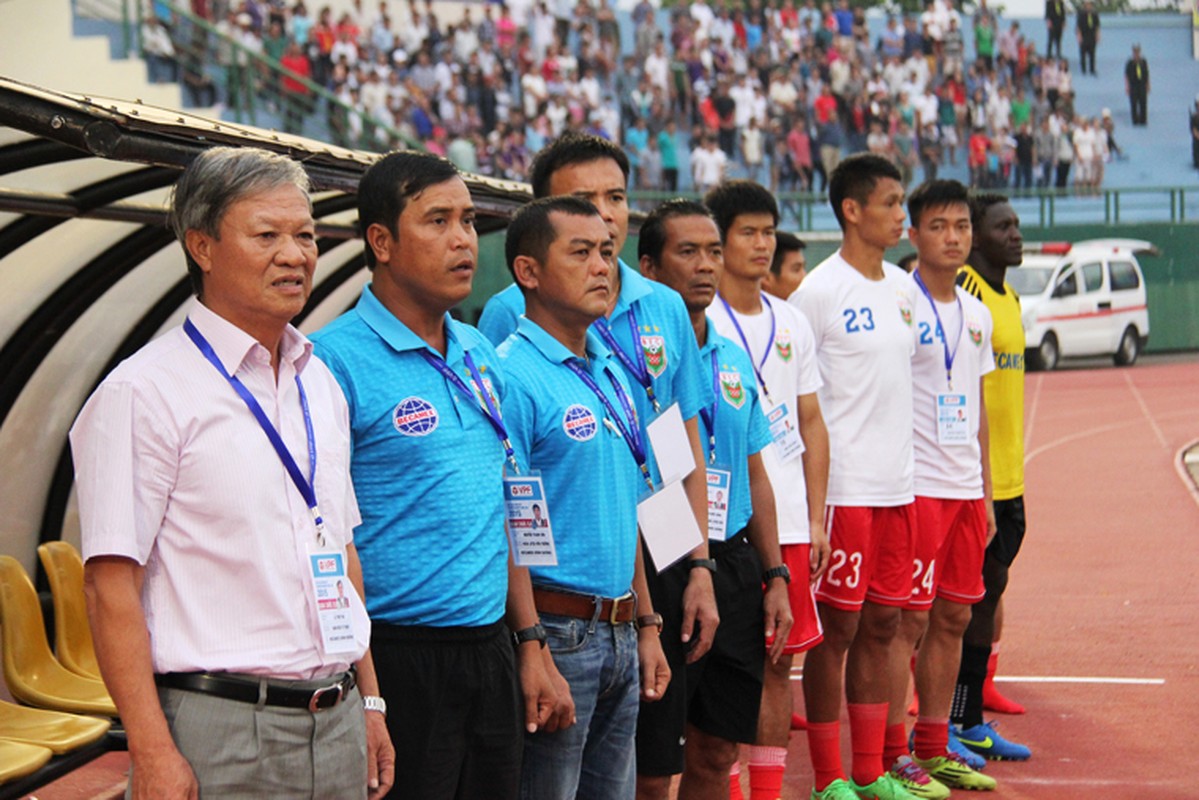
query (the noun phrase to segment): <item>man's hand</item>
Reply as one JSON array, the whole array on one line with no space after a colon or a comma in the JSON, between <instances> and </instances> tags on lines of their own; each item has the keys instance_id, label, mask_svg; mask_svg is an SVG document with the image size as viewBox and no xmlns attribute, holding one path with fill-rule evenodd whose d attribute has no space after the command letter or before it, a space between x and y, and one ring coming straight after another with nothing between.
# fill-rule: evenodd
<instances>
[{"instance_id":1,"label":"man's hand","mask_svg":"<svg viewBox=\"0 0 1199 800\"><path fill-rule=\"evenodd\" d=\"M199 786L190 765L172 744L153 754L140 754L132 759L131 782L131 797L135 800L199 800Z\"/></svg>"},{"instance_id":2,"label":"man's hand","mask_svg":"<svg viewBox=\"0 0 1199 800\"><path fill-rule=\"evenodd\" d=\"M986 540L988 547L997 533L997 522L993 502L989 501L984 501L986 512L986 527L987 531Z\"/></svg>"},{"instance_id":3,"label":"man's hand","mask_svg":"<svg viewBox=\"0 0 1199 800\"><path fill-rule=\"evenodd\" d=\"M390 739L384 715L376 711L365 711L367 749L368 785L368 800L377 800L388 793L394 782L395 751Z\"/></svg>"},{"instance_id":4,"label":"man's hand","mask_svg":"<svg viewBox=\"0 0 1199 800\"><path fill-rule=\"evenodd\" d=\"M654 702L661 699L669 684L671 677L671 671L661 645L658 630L653 626L648 626L638 630L638 648L641 676L641 699L646 702Z\"/></svg>"},{"instance_id":5,"label":"man's hand","mask_svg":"<svg viewBox=\"0 0 1199 800\"><path fill-rule=\"evenodd\" d=\"M554 693L554 705L546 720L541 727L541 731L552 732L565 729L576 723L575 706L569 684L560 673L553 661L550 651L547 647L542 651L543 665L551 687Z\"/></svg>"},{"instance_id":6,"label":"man's hand","mask_svg":"<svg viewBox=\"0 0 1199 800\"><path fill-rule=\"evenodd\" d=\"M683 616L681 630L681 638L684 643L694 642L687 652L686 663L694 663L710 650L716 629L720 621L715 598L711 572L704 568L691 569L687 586L683 595ZM698 639L694 636L698 625Z\"/></svg>"},{"instance_id":7,"label":"man's hand","mask_svg":"<svg viewBox=\"0 0 1199 800\"><path fill-rule=\"evenodd\" d=\"M810 521L810 580L813 584L821 577L828 567L831 554L831 548L828 535L824 528L824 521L820 518L815 518Z\"/></svg>"},{"instance_id":8,"label":"man's hand","mask_svg":"<svg viewBox=\"0 0 1199 800\"><path fill-rule=\"evenodd\" d=\"M786 583L780 578L769 580L763 600L766 641L770 644L769 655L771 663L776 663L783 654L794 621Z\"/></svg>"},{"instance_id":9,"label":"man's hand","mask_svg":"<svg viewBox=\"0 0 1199 800\"><path fill-rule=\"evenodd\" d=\"M541 643L536 640L522 643L517 649L517 658L520 684L525 706L525 728L530 733L534 733L545 725L554 711L556 703L556 692L547 673L543 656Z\"/></svg>"}]
</instances>

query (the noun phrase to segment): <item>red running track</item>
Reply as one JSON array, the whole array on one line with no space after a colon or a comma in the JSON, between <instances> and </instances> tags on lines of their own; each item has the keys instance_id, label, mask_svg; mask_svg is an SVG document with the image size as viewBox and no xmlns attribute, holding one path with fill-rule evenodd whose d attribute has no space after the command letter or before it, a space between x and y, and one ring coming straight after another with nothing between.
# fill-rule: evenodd
<instances>
[{"instance_id":1,"label":"red running track","mask_svg":"<svg viewBox=\"0 0 1199 800\"><path fill-rule=\"evenodd\" d=\"M1033 759L1024 763L991 762L986 771L1000 782L998 790L990 795L955 791L955 797L990 797L1004 800L1181 799L1199 797L1194 768L1199 752L1199 570L1199 499L1176 465L1181 449L1199 440L1199 355L1151 358L1132 368L1102 366L1028 375L1026 389L1026 504L1028 532L1005 598L1007 616L999 673L1014 680L1000 684L1004 693L1028 706L1026 716L1000 717L1000 732L1033 748ZM812 787L805 734L795 733L783 800L806 800ZM1159 684L1048 683L1026 679L1110 678L1165 681Z\"/></svg>"}]
</instances>

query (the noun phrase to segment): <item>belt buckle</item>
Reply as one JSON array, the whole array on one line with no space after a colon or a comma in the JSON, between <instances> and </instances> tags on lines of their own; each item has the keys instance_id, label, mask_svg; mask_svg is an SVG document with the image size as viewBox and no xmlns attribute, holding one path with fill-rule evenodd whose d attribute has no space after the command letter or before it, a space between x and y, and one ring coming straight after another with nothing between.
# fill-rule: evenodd
<instances>
[{"instance_id":1,"label":"belt buckle","mask_svg":"<svg viewBox=\"0 0 1199 800\"><path fill-rule=\"evenodd\" d=\"M344 698L343 684L339 682L333 685L316 689L313 693L308 704L308 711L315 713L336 705ZM336 691L337 696L333 703L328 706L323 706L319 704L326 693Z\"/></svg>"},{"instance_id":2,"label":"belt buckle","mask_svg":"<svg viewBox=\"0 0 1199 800\"><path fill-rule=\"evenodd\" d=\"M632 599L632 594L626 594L628 595L613 599L610 613L608 619L609 624L614 626L620 623L618 619L622 603Z\"/></svg>"}]
</instances>

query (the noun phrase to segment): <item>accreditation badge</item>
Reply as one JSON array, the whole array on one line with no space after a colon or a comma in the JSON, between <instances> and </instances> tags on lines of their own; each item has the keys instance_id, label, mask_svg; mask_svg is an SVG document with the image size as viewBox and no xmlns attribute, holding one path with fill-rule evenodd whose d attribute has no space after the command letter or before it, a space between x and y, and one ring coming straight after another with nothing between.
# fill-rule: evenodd
<instances>
[{"instance_id":1,"label":"accreditation badge","mask_svg":"<svg viewBox=\"0 0 1199 800\"><path fill-rule=\"evenodd\" d=\"M347 573L345 551L320 547L312 545L307 552L308 574L319 624L323 651L327 654L358 653L364 650L369 638L369 621L361 600Z\"/></svg>"},{"instance_id":2,"label":"accreditation badge","mask_svg":"<svg viewBox=\"0 0 1199 800\"><path fill-rule=\"evenodd\" d=\"M657 464L661 483L668 484L681 480L694 471L696 465L690 439L686 430L678 403L672 403L649 423L646 429L653 451L653 455Z\"/></svg>"},{"instance_id":3,"label":"accreditation badge","mask_svg":"<svg viewBox=\"0 0 1199 800\"><path fill-rule=\"evenodd\" d=\"M707 480L708 515L708 540L723 541L727 540L727 534L729 505L731 501L731 471L721 465L709 465L706 470Z\"/></svg>"},{"instance_id":4,"label":"accreditation badge","mask_svg":"<svg viewBox=\"0 0 1199 800\"><path fill-rule=\"evenodd\" d=\"M506 518L506 525L514 561L519 566L557 566L557 560L553 531L549 508L540 474L536 471L523 475L505 475L503 481Z\"/></svg>"},{"instance_id":5,"label":"accreditation badge","mask_svg":"<svg viewBox=\"0 0 1199 800\"><path fill-rule=\"evenodd\" d=\"M789 403L783 402L768 408L764 408L770 431L780 463L786 463L801 455L805 448L798 429L797 417L790 413Z\"/></svg>"},{"instance_id":6,"label":"accreditation badge","mask_svg":"<svg viewBox=\"0 0 1199 800\"><path fill-rule=\"evenodd\" d=\"M970 425L967 399L965 394L955 393L936 393L936 415L938 439L938 443L942 445L968 445L970 441Z\"/></svg>"}]
</instances>

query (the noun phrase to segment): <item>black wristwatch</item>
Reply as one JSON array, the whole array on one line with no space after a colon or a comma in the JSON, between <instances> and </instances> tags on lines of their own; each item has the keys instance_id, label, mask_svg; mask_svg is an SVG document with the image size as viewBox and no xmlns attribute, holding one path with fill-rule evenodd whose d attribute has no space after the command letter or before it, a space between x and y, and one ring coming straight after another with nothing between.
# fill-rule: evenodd
<instances>
[{"instance_id":1,"label":"black wristwatch","mask_svg":"<svg viewBox=\"0 0 1199 800\"><path fill-rule=\"evenodd\" d=\"M791 580L791 575L787 565L783 564L764 571L762 575L762 579L764 584L775 578L782 578L786 584L790 584Z\"/></svg>"},{"instance_id":2,"label":"black wristwatch","mask_svg":"<svg viewBox=\"0 0 1199 800\"><path fill-rule=\"evenodd\" d=\"M517 646L530 641L535 641L539 642L541 648L545 648L547 641L547 634L546 630L542 624L539 623L517 631L513 633L514 644Z\"/></svg>"},{"instance_id":3,"label":"black wristwatch","mask_svg":"<svg viewBox=\"0 0 1199 800\"><path fill-rule=\"evenodd\" d=\"M706 569L713 573L717 573L717 563L715 559L707 558L705 559L691 559L686 562L687 570L692 570L698 568Z\"/></svg>"}]
</instances>

